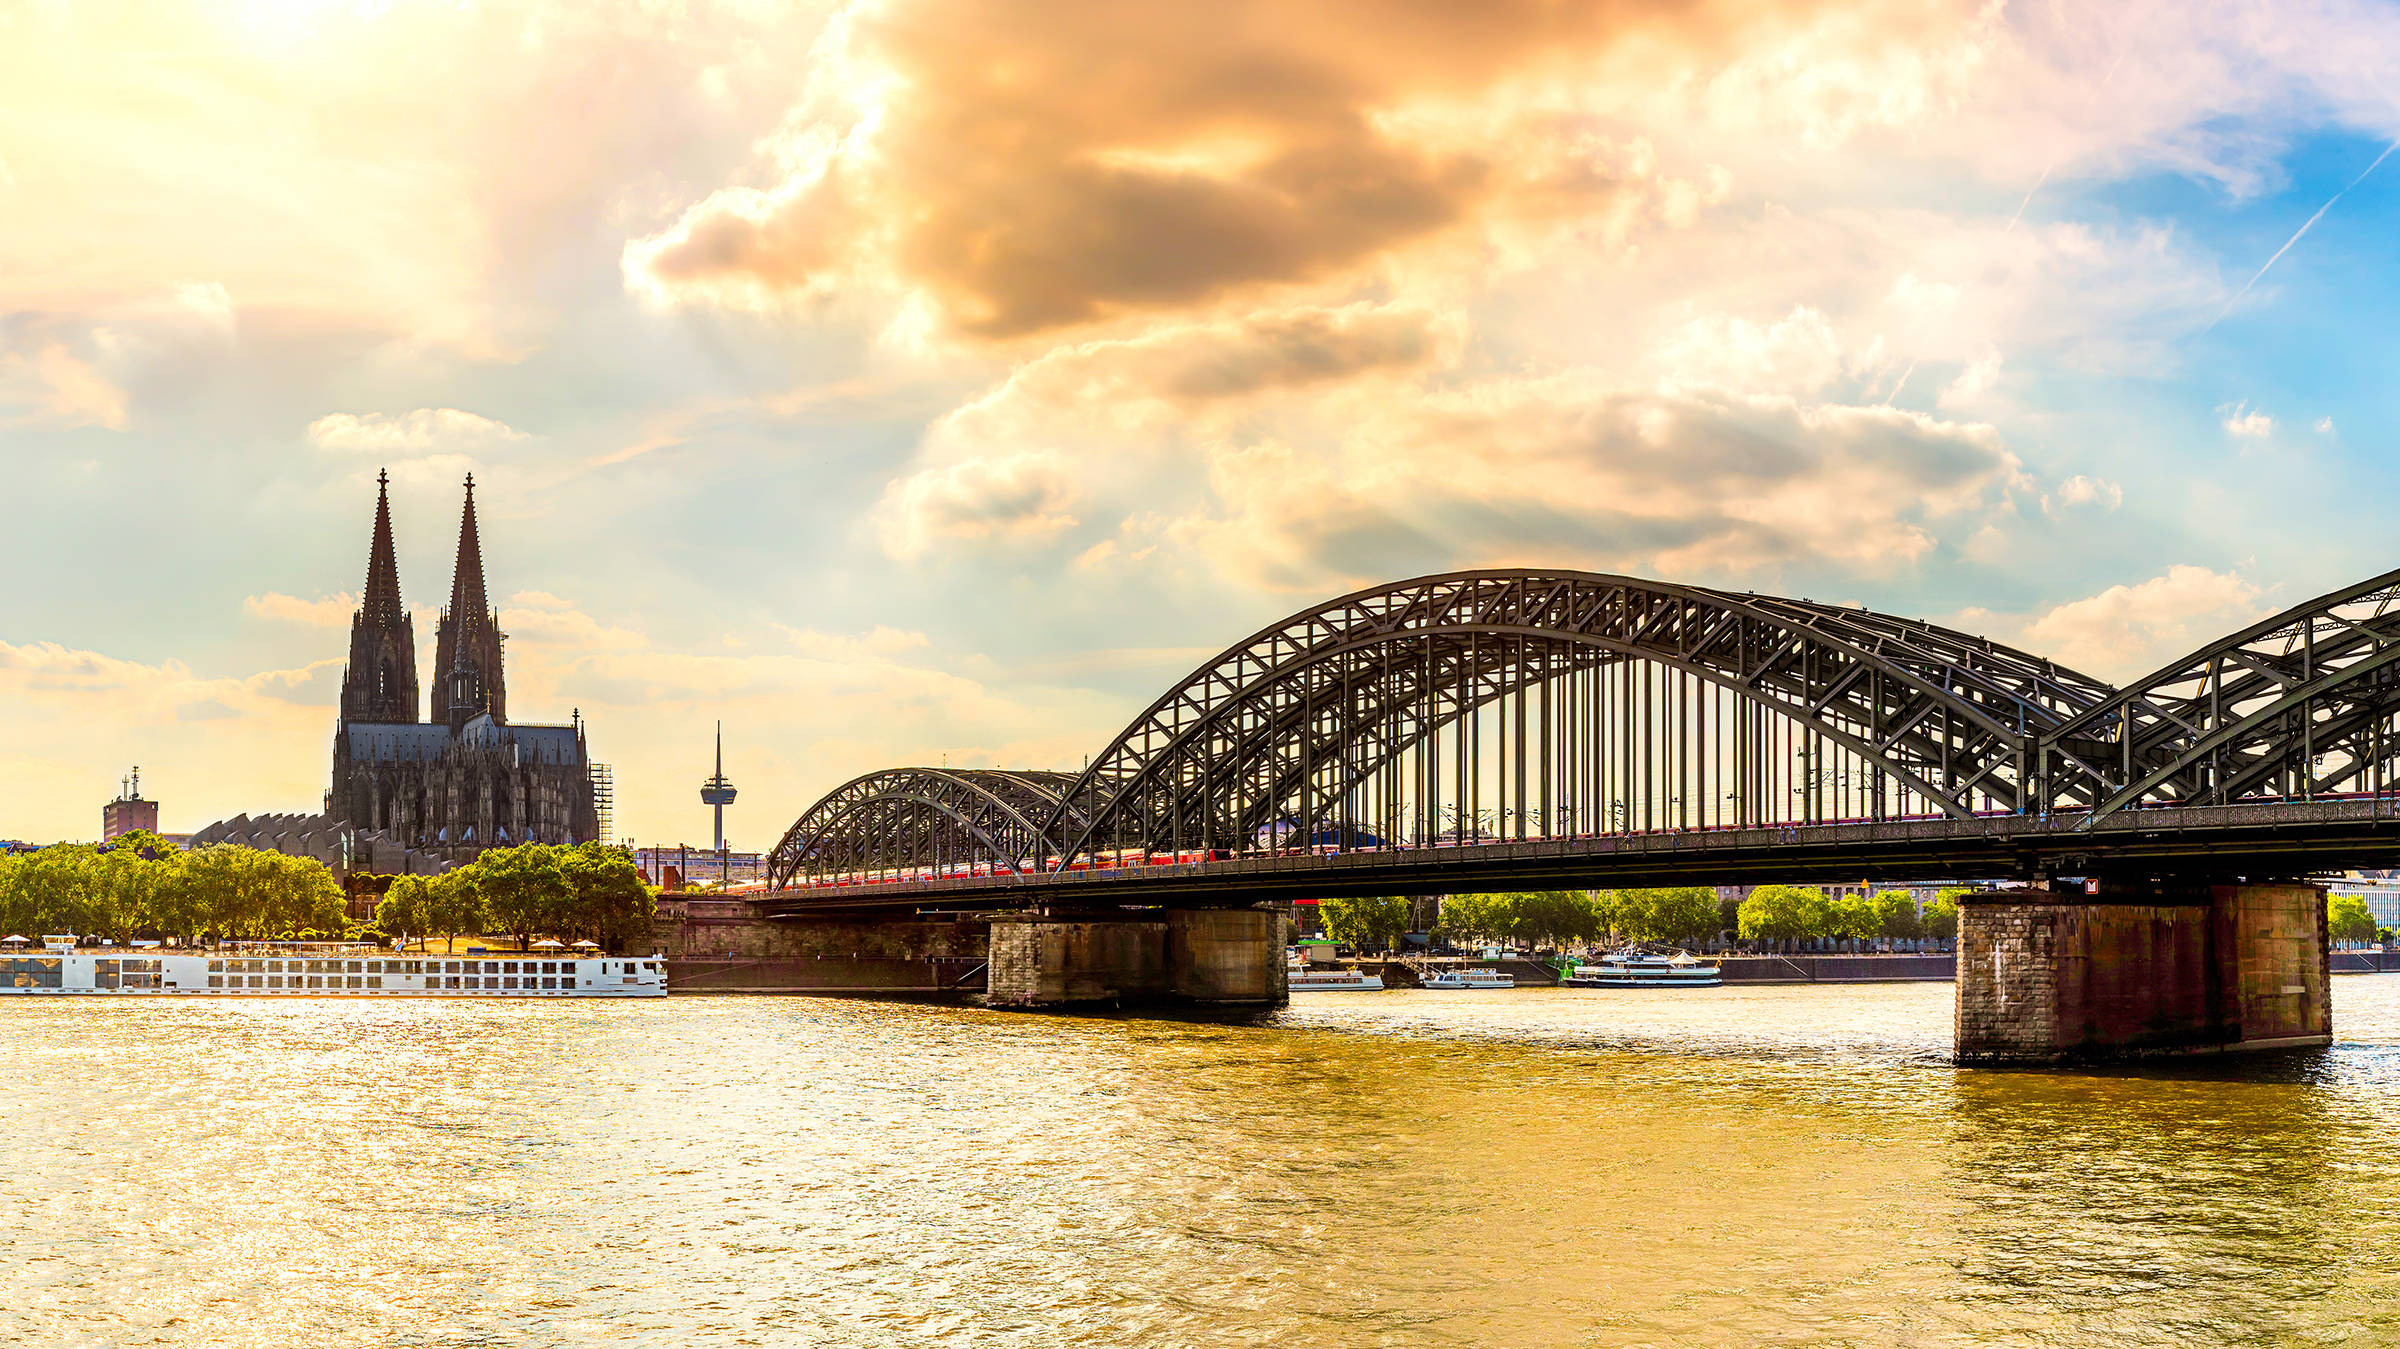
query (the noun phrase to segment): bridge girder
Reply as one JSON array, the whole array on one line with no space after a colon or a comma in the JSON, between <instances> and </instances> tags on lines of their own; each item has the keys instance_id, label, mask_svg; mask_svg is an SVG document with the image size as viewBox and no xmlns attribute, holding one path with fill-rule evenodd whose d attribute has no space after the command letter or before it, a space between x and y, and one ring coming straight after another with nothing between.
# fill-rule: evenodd
<instances>
[{"instance_id":1,"label":"bridge girder","mask_svg":"<svg viewBox=\"0 0 2400 1349\"><path fill-rule=\"evenodd\" d=\"M1509 569L1450 573L1368 588L1298 613L1229 647L1156 700L1078 774L913 768L869 774L837 789L802 815L773 853L769 878L971 864L1022 878L1091 858L1201 849L1236 853L1327 840L1332 850L1489 837L1486 770L1497 776L1499 834L1563 837L1942 816L2079 813L2095 821L2123 809L2385 790L2400 738L2388 733L2400 705L2400 571L2319 597L2205 647L2125 689L1975 634L1850 607L1565 570Z\"/></svg>"},{"instance_id":2,"label":"bridge girder","mask_svg":"<svg viewBox=\"0 0 2400 1349\"><path fill-rule=\"evenodd\" d=\"M2121 810L2163 805L2211 805L2253 799L2385 792L2400 744L2390 725L2400 698L2400 569L2300 603L2177 659L2068 719L2044 738L2040 771L2044 798L2054 810L2086 809L2096 818Z\"/></svg>"}]
</instances>

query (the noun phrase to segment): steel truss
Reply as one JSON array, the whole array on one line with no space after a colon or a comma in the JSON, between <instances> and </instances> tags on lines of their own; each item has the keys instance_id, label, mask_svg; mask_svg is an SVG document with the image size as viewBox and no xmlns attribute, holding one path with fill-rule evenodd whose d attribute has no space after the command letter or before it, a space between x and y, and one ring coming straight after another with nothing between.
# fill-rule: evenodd
<instances>
[{"instance_id":1,"label":"steel truss","mask_svg":"<svg viewBox=\"0 0 2400 1349\"><path fill-rule=\"evenodd\" d=\"M828 794L793 824L769 857L769 883L781 887L797 875L881 875L911 868L995 868L1005 873L1022 872L1026 859L1039 853L1039 831L1058 818L1062 790L1073 778L1064 773L904 768L863 775Z\"/></svg>"},{"instance_id":2,"label":"steel truss","mask_svg":"<svg viewBox=\"0 0 2400 1349\"><path fill-rule=\"evenodd\" d=\"M2400 704L2400 570L2304 602L2171 663L2068 720L2044 738L2041 795L2057 810L2089 810L2096 818L2124 809L2383 793L2391 788L2393 757L2400 749L2392 724Z\"/></svg>"},{"instance_id":3,"label":"steel truss","mask_svg":"<svg viewBox=\"0 0 2400 1349\"><path fill-rule=\"evenodd\" d=\"M1907 819L2080 813L2095 825L2123 810L2387 793L2400 746L2400 570L2318 598L2211 644L2123 690L1983 637L1855 608L1570 571L1500 570L1432 576L1358 591L1263 629L1203 665L1140 715L1079 773L897 769L856 779L809 808L771 856L775 886L805 878L1048 873L1177 857L1326 852Z\"/></svg>"},{"instance_id":4,"label":"steel truss","mask_svg":"<svg viewBox=\"0 0 2400 1349\"><path fill-rule=\"evenodd\" d=\"M1863 610L1579 572L1511 570L1440 575L1362 590L1264 629L1210 661L1145 711L1079 774L975 774L911 768L857 779L810 808L773 855L775 880L974 864L1019 873L1162 853L1328 850L1928 815L1958 817L2023 809L2039 736L2112 696L2109 685L1988 639Z\"/></svg>"}]
</instances>

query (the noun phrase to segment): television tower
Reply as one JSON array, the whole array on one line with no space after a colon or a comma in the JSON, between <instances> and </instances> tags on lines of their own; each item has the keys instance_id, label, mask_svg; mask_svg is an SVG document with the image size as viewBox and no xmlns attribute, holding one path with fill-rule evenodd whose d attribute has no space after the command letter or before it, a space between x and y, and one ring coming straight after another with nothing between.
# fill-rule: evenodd
<instances>
[{"instance_id":1,"label":"television tower","mask_svg":"<svg viewBox=\"0 0 2400 1349\"><path fill-rule=\"evenodd\" d=\"M736 789L723 772L722 751L722 721L717 724L716 739L716 771L701 787L701 800L714 808L715 830L715 849L722 856L726 851L724 823L724 808L736 799Z\"/></svg>"}]
</instances>

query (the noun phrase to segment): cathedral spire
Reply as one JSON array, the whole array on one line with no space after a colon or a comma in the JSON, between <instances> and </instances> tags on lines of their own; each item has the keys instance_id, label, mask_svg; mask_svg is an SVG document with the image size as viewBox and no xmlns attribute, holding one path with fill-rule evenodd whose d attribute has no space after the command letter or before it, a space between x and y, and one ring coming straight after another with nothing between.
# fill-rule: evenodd
<instances>
[{"instance_id":1,"label":"cathedral spire","mask_svg":"<svg viewBox=\"0 0 2400 1349\"><path fill-rule=\"evenodd\" d=\"M465 498L450 603L451 612L462 616L486 614L488 607L473 493L474 481L470 472L465 479Z\"/></svg>"},{"instance_id":2,"label":"cathedral spire","mask_svg":"<svg viewBox=\"0 0 2400 1349\"><path fill-rule=\"evenodd\" d=\"M458 725L478 712L488 712L495 722L505 722L505 679L502 664L502 634L488 602L473 493L474 482L470 473L465 480L466 491L450 602L441 619L436 641L436 717ZM458 678L462 671L472 676L463 681Z\"/></svg>"},{"instance_id":3,"label":"cathedral spire","mask_svg":"<svg viewBox=\"0 0 2400 1349\"><path fill-rule=\"evenodd\" d=\"M340 699L343 720L372 723L413 722L417 719L418 695L413 624L403 605L398 582L388 497L388 473L379 471L377 502L364 595L353 622L352 645Z\"/></svg>"},{"instance_id":4,"label":"cathedral spire","mask_svg":"<svg viewBox=\"0 0 2400 1349\"><path fill-rule=\"evenodd\" d=\"M379 489L362 608L362 613L369 622L381 625L395 623L405 615L398 583L388 498L388 472L379 470L377 481Z\"/></svg>"}]
</instances>

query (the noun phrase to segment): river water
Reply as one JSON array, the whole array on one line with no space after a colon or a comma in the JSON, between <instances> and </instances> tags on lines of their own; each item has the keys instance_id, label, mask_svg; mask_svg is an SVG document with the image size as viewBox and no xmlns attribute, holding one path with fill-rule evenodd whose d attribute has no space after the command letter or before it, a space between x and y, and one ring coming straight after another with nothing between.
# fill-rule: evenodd
<instances>
[{"instance_id":1,"label":"river water","mask_svg":"<svg viewBox=\"0 0 2400 1349\"><path fill-rule=\"evenodd\" d=\"M827 999L692 998L616 1003L43 999L0 1002L0 1341L42 1345L1440 1345L2296 1345L2400 1343L2400 975L2336 979L2336 1049L2121 1074L1964 1072L1947 1067L1950 985L1316 995L1260 1024L1061 1018Z\"/></svg>"}]
</instances>

